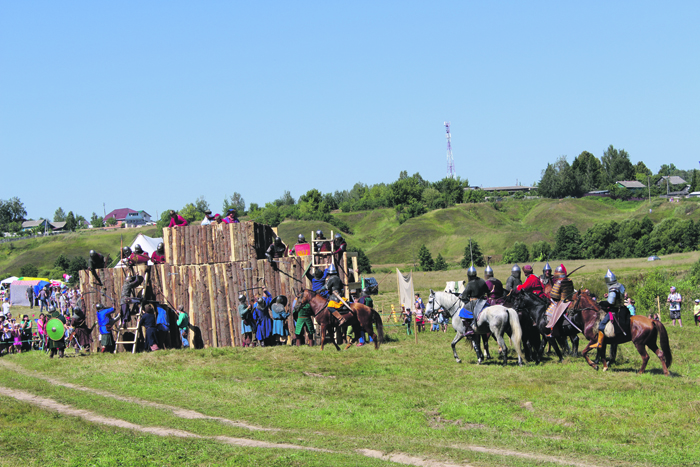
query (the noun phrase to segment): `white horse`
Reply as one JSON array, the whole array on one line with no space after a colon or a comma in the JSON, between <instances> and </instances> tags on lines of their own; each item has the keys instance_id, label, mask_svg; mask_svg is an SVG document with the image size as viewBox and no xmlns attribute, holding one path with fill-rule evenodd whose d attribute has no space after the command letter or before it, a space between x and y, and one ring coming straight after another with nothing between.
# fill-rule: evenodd
<instances>
[{"instance_id":1,"label":"white horse","mask_svg":"<svg viewBox=\"0 0 700 467\"><path fill-rule=\"evenodd\" d=\"M503 333L508 333L518 355L518 364L522 366L524 360L521 348L522 331L517 313L514 309L508 308L501 305L493 305L486 307L479 315L475 327L476 336L472 341L479 363L483 361L478 334L493 333L499 345L499 351L503 358L503 364L507 364L507 354L508 350L503 337ZM432 318L441 307L451 316L456 335L451 344L454 357L457 363L461 363L461 359L458 357L455 346L464 336L466 329L458 313L464 306L464 302L451 293L441 292L436 292L431 289L426 312L427 317Z\"/></svg>"}]
</instances>

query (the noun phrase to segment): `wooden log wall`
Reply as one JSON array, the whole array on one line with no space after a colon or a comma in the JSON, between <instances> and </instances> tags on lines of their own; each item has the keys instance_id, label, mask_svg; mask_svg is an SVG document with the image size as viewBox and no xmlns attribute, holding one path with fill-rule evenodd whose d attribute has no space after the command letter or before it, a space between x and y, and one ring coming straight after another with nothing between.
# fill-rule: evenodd
<instances>
[{"instance_id":1,"label":"wooden log wall","mask_svg":"<svg viewBox=\"0 0 700 467\"><path fill-rule=\"evenodd\" d=\"M272 264L264 260L254 260L195 265L180 265L163 264L150 267L150 280L157 301L167 304L176 310L181 304L188 313L193 328L190 332L190 343L198 342L205 347L228 347L241 345L240 325L241 321L238 311L238 295L244 293L251 301L262 295L262 285L266 287L274 297L284 295L288 297L287 311L291 311L292 301L301 288L309 288L310 284L303 274L310 261L310 257L284 258ZM96 304L101 303L106 306L118 308L122 284L129 271L122 268L96 270L105 287L96 286L90 272L86 270L80 272L80 285L83 296L88 326L96 322ZM99 342L99 330L97 325L93 331L94 349ZM145 274L146 265L137 266L137 274ZM214 229L191 229L196 232L218 232ZM291 316L288 320L288 328L294 325Z\"/></svg>"},{"instance_id":2,"label":"wooden log wall","mask_svg":"<svg viewBox=\"0 0 700 467\"><path fill-rule=\"evenodd\" d=\"M255 260L264 259L265 251L274 240L276 234L270 226L249 221L234 224L196 225L163 229L163 240L165 247L166 263L174 265L195 265Z\"/></svg>"}]
</instances>

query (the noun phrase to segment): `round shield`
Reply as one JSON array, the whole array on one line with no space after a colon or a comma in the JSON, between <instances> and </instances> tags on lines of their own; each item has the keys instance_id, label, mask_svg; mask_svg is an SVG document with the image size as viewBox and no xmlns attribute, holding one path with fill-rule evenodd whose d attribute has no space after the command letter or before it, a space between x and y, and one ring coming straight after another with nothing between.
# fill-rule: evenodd
<instances>
[{"instance_id":1,"label":"round shield","mask_svg":"<svg viewBox=\"0 0 700 467\"><path fill-rule=\"evenodd\" d=\"M65 332L65 328L63 323L57 318L51 318L46 324L46 331L49 338L54 341L59 341L64 338Z\"/></svg>"}]
</instances>

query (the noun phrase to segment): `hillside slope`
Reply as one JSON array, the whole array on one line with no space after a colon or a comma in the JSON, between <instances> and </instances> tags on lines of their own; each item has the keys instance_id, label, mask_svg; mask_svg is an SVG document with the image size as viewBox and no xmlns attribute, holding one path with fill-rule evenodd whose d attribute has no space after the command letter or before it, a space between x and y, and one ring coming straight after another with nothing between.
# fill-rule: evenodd
<instances>
[{"instance_id":1,"label":"hillside slope","mask_svg":"<svg viewBox=\"0 0 700 467\"><path fill-rule=\"evenodd\" d=\"M381 209L359 212L334 214L352 227L353 235L346 235L349 242L362 248L374 264L411 263L415 261L419 247L424 243L435 257L439 252L449 262L454 263L460 260L470 237L479 242L483 253L499 258L505 249L520 241L528 244L543 240L553 245L556 233L561 225L575 224L582 233L596 223L605 220L623 221L632 218L640 219L648 215L655 224L664 219L674 217L698 221L700 217L700 202L696 200L684 200L680 203L673 203L660 199L654 199L650 202L621 202L599 199L586 198L582 199L547 200L509 200L499 203L462 204L450 208L433 211L399 225L394 209ZM306 221L285 221L278 228L283 241L294 243L299 232L307 236L311 231L320 228L329 233L332 228L329 224Z\"/></svg>"}]
</instances>

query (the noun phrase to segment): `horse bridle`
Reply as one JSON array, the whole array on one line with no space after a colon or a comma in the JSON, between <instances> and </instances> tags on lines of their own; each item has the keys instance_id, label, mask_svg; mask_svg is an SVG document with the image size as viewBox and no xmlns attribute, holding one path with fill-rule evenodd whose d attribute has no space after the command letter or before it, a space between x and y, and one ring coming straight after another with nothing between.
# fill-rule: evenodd
<instances>
[{"instance_id":1,"label":"horse bridle","mask_svg":"<svg viewBox=\"0 0 700 467\"><path fill-rule=\"evenodd\" d=\"M434 305L434 299L435 295L434 293L430 295L429 302L431 305L432 310L433 308L433 315L430 316L432 317L436 312ZM449 309L445 310L446 313L448 313L453 309L455 305L458 305L461 300L458 297L457 300Z\"/></svg>"}]
</instances>

